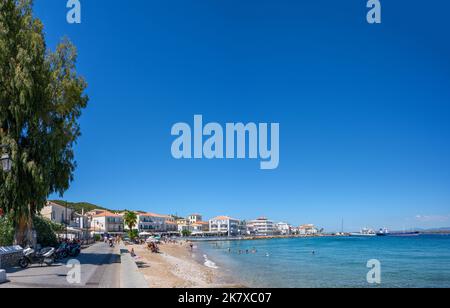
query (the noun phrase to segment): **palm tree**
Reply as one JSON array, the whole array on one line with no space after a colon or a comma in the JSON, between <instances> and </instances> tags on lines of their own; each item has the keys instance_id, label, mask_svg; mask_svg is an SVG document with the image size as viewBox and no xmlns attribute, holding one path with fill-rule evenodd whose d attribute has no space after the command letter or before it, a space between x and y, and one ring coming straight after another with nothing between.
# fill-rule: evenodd
<instances>
[{"instance_id":1,"label":"palm tree","mask_svg":"<svg viewBox=\"0 0 450 308\"><path fill-rule=\"evenodd\" d=\"M126 212L124 215L124 222L127 227L128 227L129 231L132 231L134 226L137 224L137 216L135 212L130 211L126 211Z\"/></svg>"}]
</instances>

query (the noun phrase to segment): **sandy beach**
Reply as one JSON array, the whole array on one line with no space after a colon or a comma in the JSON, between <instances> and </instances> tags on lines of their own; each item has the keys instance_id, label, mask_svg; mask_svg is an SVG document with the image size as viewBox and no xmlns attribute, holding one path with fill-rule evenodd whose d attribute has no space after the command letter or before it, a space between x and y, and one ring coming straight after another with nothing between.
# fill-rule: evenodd
<instances>
[{"instance_id":1,"label":"sandy beach","mask_svg":"<svg viewBox=\"0 0 450 308\"><path fill-rule=\"evenodd\" d=\"M232 282L230 278L224 276L220 269L206 266L199 261L203 259L201 253L195 245L192 252L189 243L183 242L173 243L163 243L159 245L160 253L152 253L147 249L146 245L132 245L126 246L130 252L133 248L136 255L136 261L141 271L144 275L148 283L150 288L215 288L244 287L236 283ZM209 265L214 267L214 264Z\"/></svg>"}]
</instances>

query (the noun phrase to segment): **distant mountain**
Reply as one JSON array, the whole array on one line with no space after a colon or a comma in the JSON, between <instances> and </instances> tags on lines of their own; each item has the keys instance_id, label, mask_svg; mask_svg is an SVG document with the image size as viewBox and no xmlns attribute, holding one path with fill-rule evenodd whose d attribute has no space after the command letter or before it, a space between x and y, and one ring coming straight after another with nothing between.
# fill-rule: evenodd
<instances>
[{"instance_id":1,"label":"distant mountain","mask_svg":"<svg viewBox=\"0 0 450 308\"><path fill-rule=\"evenodd\" d=\"M72 202L68 202L60 200L50 200L50 201L60 205L62 206L66 206L71 209L72 209L76 212L81 214L84 209L84 213L91 211L95 209L110 211L112 210L110 210L101 206L100 206L86 202L80 202L76 203Z\"/></svg>"},{"instance_id":2,"label":"distant mountain","mask_svg":"<svg viewBox=\"0 0 450 308\"><path fill-rule=\"evenodd\" d=\"M440 227L438 228L415 228L412 230L410 231L415 231L419 232L423 234L450 234L450 227Z\"/></svg>"}]
</instances>

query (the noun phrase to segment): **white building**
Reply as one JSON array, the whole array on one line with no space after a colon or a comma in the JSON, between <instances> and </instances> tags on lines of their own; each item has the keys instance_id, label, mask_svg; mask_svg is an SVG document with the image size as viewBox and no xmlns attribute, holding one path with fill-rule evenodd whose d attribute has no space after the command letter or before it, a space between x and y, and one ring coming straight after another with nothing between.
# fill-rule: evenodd
<instances>
[{"instance_id":1,"label":"white building","mask_svg":"<svg viewBox=\"0 0 450 308\"><path fill-rule=\"evenodd\" d=\"M192 214L190 215L189 215L187 219L189 223L190 224L194 224L202 221L202 215L198 214Z\"/></svg>"},{"instance_id":2,"label":"white building","mask_svg":"<svg viewBox=\"0 0 450 308\"><path fill-rule=\"evenodd\" d=\"M290 235L291 233L291 225L287 224L289 223L280 222L275 225L275 228L278 234L285 235Z\"/></svg>"},{"instance_id":3,"label":"white building","mask_svg":"<svg viewBox=\"0 0 450 308\"><path fill-rule=\"evenodd\" d=\"M50 220L55 223L62 224L66 225L65 224L69 225L72 219L73 211L73 210L64 206L48 201L46 205L40 212L41 216Z\"/></svg>"},{"instance_id":4,"label":"white building","mask_svg":"<svg viewBox=\"0 0 450 308\"><path fill-rule=\"evenodd\" d=\"M298 227L298 231L300 235L315 235L319 233L318 229L312 224L306 224Z\"/></svg>"},{"instance_id":5,"label":"white building","mask_svg":"<svg viewBox=\"0 0 450 308\"><path fill-rule=\"evenodd\" d=\"M177 225L173 217L167 215L163 215L152 213L138 213L138 224L134 227L141 232L177 232Z\"/></svg>"},{"instance_id":6,"label":"white building","mask_svg":"<svg viewBox=\"0 0 450 308\"><path fill-rule=\"evenodd\" d=\"M209 222L205 222L199 221L198 222L191 224L190 223L190 228L189 230L193 233L200 234L198 233L203 233L209 231Z\"/></svg>"},{"instance_id":7,"label":"white building","mask_svg":"<svg viewBox=\"0 0 450 308\"><path fill-rule=\"evenodd\" d=\"M209 232L213 233L224 234L228 235L229 236L234 236L238 235L238 232L239 220L226 216L219 216L209 220Z\"/></svg>"},{"instance_id":8,"label":"white building","mask_svg":"<svg viewBox=\"0 0 450 308\"><path fill-rule=\"evenodd\" d=\"M261 217L257 219L247 222L247 226L248 234L250 234L262 236L267 236L274 235L275 231L274 222L264 217Z\"/></svg>"},{"instance_id":9,"label":"white building","mask_svg":"<svg viewBox=\"0 0 450 308\"><path fill-rule=\"evenodd\" d=\"M124 233L124 223L122 215L112 213L107 211L104 211L100 213L92 216L90 221L91 225L91 231L95 234L105 234L105 233L113 235L120 235Z\"/></svg>"},{"instance_id":10,"label":"white building","mask_svg":"<svg viewBox=\"0 0 450 308\"><path fill-rule=\"evenodd\" d=\"M55 223L63 225L67 227L64 231L57 234L57 236L62 237L85 239L89 238L89 216L75 212L74 210L68 207L49 201L48 201L44 207L40 212L41 216Z\"/></svg>"}]
</instances>

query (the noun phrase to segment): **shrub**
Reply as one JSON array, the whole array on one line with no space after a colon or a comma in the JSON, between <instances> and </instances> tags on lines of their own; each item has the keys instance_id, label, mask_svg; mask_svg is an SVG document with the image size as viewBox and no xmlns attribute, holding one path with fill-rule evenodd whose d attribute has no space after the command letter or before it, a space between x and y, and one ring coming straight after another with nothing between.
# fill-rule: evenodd
<instances>
[{"instance_id":1,"label":"shrub","mask_svg":"<svg viewBox=\"0 0 450 308\"><path fill-rule=\"evenodd\" d=\"M14 238L14 230L13 225L10 219L6 216L2 217L0 217L0 246L10 246L13 244Z\"/></svg>"},{"instance_id":2,"label":"shrub","mask_svg":"<svg viewBox=\"0 0 450 308\"><path fill-rule=\"evenodd\" d=\"M55 232L55 228L57 232L60 226L56 224L45 218L39 216L35 216L33 220L34 228L37 234L37 243L43 247L52 246L56 246L58 243L57 238Z\"/></svg>"}]
</instances>

